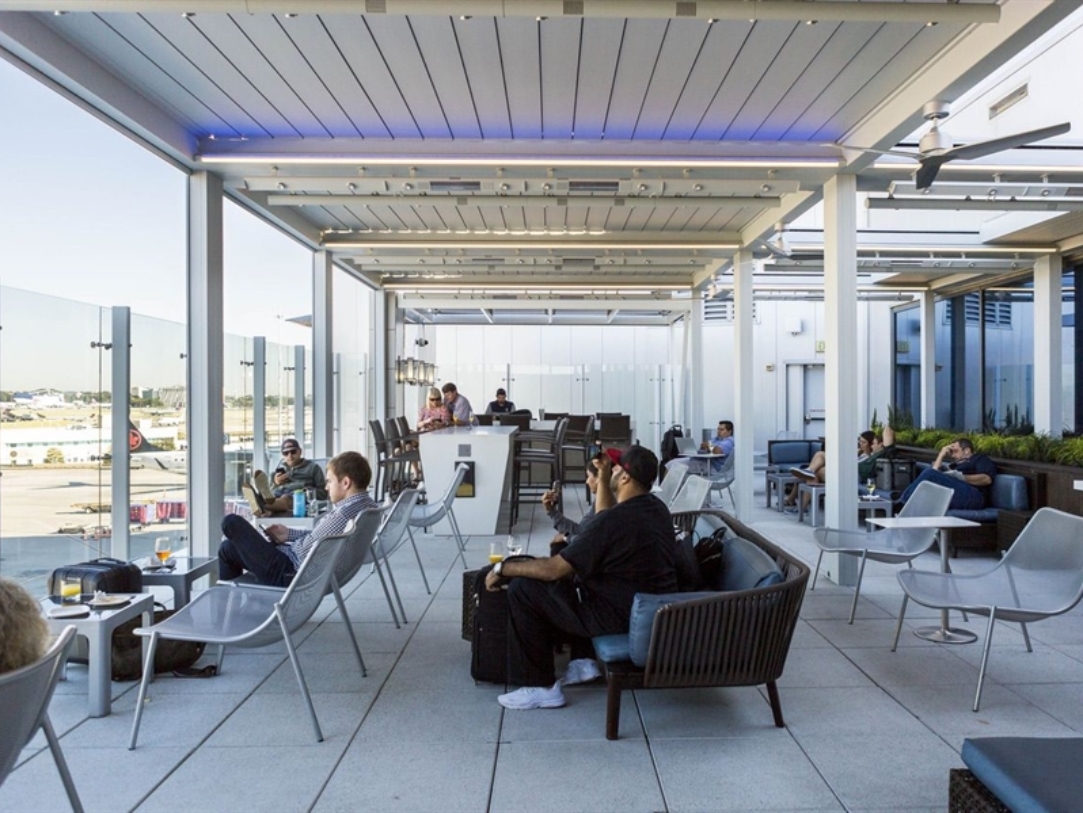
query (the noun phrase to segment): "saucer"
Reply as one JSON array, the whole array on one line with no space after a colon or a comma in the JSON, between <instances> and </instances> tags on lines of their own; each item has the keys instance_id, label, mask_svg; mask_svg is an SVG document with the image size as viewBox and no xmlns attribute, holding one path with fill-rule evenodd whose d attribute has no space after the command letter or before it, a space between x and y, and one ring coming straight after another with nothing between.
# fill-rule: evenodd
<instances>
[{"instance_id":1,"label":"saucer","mask_svg":"<svg viewBox=\"0 0 1083 813\"><path fill-rule=\"evenodd\" d=\"M74 605L64 605L51 608L48 612L49 617L55 619L68 619L85 617L89 615L90 609L86 604L76 604Z\"/></svg>"},{"instance_id":2,"label":"saucer","mask_svg":"<svg viewBox=\"0 0 1083 813\"><path fill-rule=\"evenodd\" d=\"M94 598L87 602L89 607L95 609L108 609L117 608L128 604L132 601L130 597L122 595L107 595L102 597Z\"/></svg>"}]
</instances>

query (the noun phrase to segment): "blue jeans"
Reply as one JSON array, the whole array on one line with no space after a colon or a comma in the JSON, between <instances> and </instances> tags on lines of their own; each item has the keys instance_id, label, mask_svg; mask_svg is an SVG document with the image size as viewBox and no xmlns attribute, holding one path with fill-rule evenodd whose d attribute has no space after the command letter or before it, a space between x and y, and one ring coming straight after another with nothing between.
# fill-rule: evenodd
<instances>
[{"instance_id":1,"label":"blue jeans","mask_svg":"<svg viewBox=\"0 0 1083 813\"><path fill-rule=\"evenodd\" d=\"M948 510L982 510L985 506L985 500L981 491L977 488L964 481L931 468L926 468L920 474L901 495L900 501L906 503L919 483L926 481L949 488L954 492Z\"/></svg>"},{"instance_id":2,"label":"blue jeans","mask_svg":"<svg viewBox=\"0 0 1083 813\"><path fill-rule=\"evenodd\" d=\"M272 545L246 520L238 515L226 515L222 522L223 539L218 550L219 570L219 580L234 580L246 571L251 572L260 584L279 587L287 587L295 574L295 566L280 546Z\"/></svg>"}]
</instances>

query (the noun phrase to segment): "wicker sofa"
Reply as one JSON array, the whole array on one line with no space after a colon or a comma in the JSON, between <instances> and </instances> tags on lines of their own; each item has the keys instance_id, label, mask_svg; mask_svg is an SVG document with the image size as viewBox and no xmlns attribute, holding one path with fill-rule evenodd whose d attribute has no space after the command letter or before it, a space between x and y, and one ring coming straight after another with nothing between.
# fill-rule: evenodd
<instances>
[{"instance_id":1,"label":"wicker sofa","mask_svg":"<svg viewBox=\"0 0 1083 813\"><path fill-rule=\"evenodd\" d=\"M961 756L968 769L951 769L949 781L949 813L1010 813L1015 810L1031 813L1066 813L1080 809L1079 801L1083 792L1083 777L1078 769L1083 760L1083 738L991 737L964 740Z\"/></svg>"},{"instance_id":2,"label":"wicker sofa","mask_svg":"<svg viewBox=\"0 0 1083 813\"><path fill-rule=\"evenodd\" d=\"M660 603L649 624L649 642L642 665L634 663L636 619L629 635L594 638L596 652L604 665L608 688L606 726L606 739L618 739L621 693L626 690L766 685L775 724L781 728L784 724L776 683L783 670L809 576L809 567L723 511L700 511L689 527L694 525L701 536L724 524L756 550L775 573L767 575L726 563L730 579L743 579L746 583L736 589L690 594L673 594ZM755 587L756 579L769 586Z\"/></svg>"}]
</instances>

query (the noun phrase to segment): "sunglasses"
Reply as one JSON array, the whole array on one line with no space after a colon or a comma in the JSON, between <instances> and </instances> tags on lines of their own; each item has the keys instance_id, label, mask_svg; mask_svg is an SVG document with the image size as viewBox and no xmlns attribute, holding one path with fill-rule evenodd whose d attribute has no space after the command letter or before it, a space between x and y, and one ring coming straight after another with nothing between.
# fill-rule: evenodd
<instances>
[{"instance_id":1,"label":"sunglasses","mask_svg":"<svg viewBox=\"0 0 1083 813\"><path fill-rule=\"evenodd\" d=\"M282 455L286 456L300 455L300 450L295 448L283 450Z\"/></svg>"}]
</instances>

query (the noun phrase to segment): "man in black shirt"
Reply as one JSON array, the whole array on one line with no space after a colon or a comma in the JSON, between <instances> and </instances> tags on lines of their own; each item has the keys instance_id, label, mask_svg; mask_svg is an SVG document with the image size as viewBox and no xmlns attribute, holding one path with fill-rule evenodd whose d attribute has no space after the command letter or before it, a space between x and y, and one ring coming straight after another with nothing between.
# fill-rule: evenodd
<instances>
[{"instance_id":1,"label":"man in black shirt","mask_svg":"<svg viewBox=\"0 0 1083 813\"><path fill-rule=\"evenodd\" d=\"M597 516L564 550L551 558L498 563L486 580L486 589L495 590L508 578L510 681L524 687L499 697L500 704L509 709L557 708L565 704L561 684L589 681L600 674L591 659L575 657L594 636L627 632L632 601L637 592L664 593L678 590L675 562L677 550L672 520L667 507L649 491L657 475L658 460L650 450L634 445L618 455L615 450L594 460L598 469ZM564 682L555 680L553 646L570 634L578 639Z\"/></svg>"},{"instance_id":2,"label":"man in black shirt","mask_svg":"<svg viewBox=\"0 0 1083 813\"><path fill-rule=\"evenodd\" d=\"M921 473L901 495L900 501L905 503L919 483L926 481L952 489L953 494L948 510L964 509L979 510L986 507L991 486L997 473L996 466L986 454L974 453L973 444L966 438L959 438L941 449L932 466ZM944 463L949 457L951 462Z\"/></svg>"},{"instance_id":3,"label":"man in black shirt","mask_svg":"<svg viewBox=\"0 0 1083 813\"><path fill-rule=\"evenodd\" d=\"M515 404L507 399L506 389L501 388L496 389L496 400L490 402L487 407L485 414L495 415L496 414L507 414L515 411Z\"/></svg>"}]
</instances>

